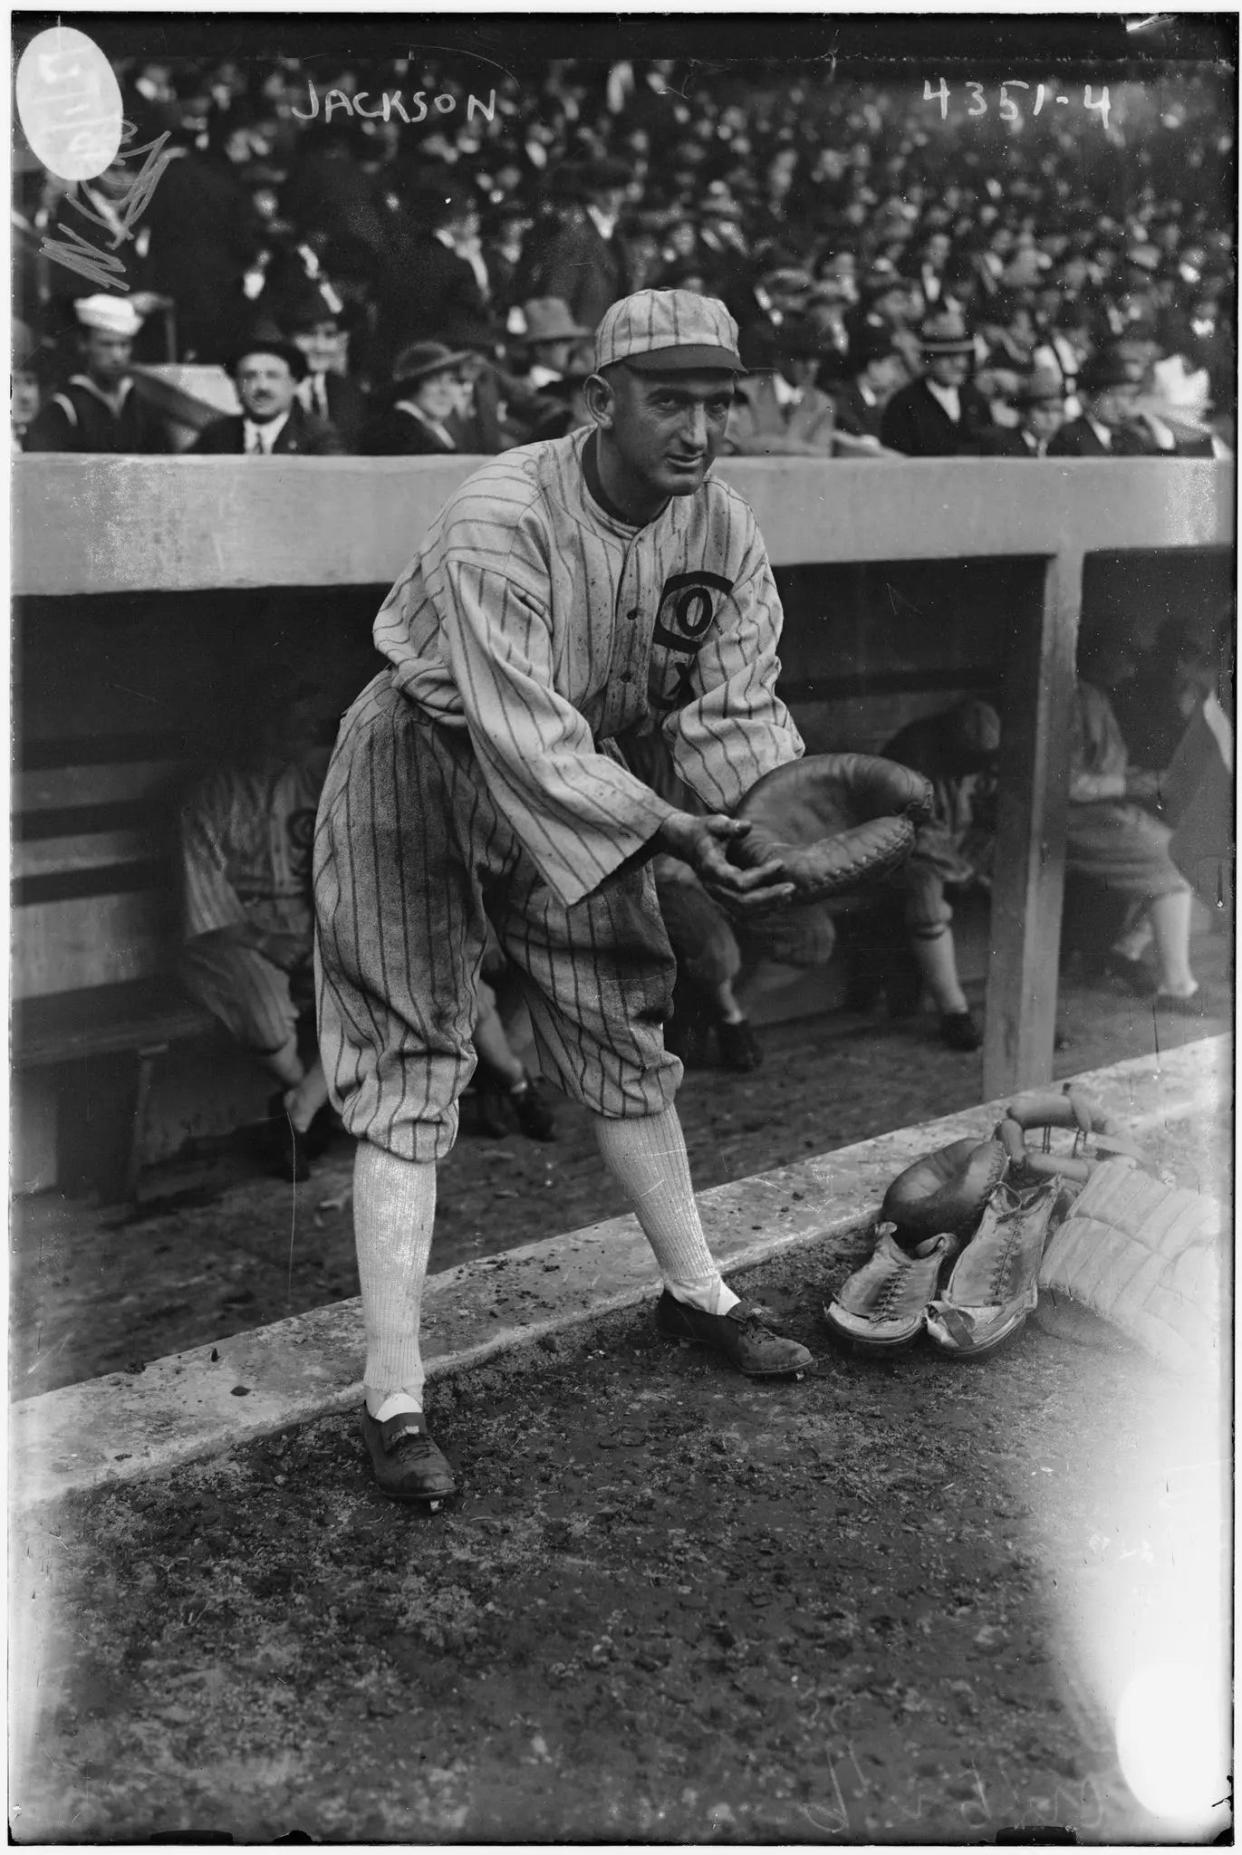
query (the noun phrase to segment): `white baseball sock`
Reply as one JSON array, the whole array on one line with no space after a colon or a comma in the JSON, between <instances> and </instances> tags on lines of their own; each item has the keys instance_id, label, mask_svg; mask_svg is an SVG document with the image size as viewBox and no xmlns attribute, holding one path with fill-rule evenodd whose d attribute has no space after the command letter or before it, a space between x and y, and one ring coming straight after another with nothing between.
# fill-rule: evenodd
<instances>
[{"instance_id":1,"label":"white baseball sock","mask_svg":"<svg viewBox=\"0 0 1242 1855\"><path fill-rule=\"evenodd\" d=\"M356 1151L354 1173L354 1223L366 1341L365 1395L369 1414L381 1422L403 1411L421 1411L424 1376L419 1340L422 1293L430 1254L436 1199L436 1164L406 1160L362 1140Z\"/></svg>"},{"instance_id":2,"label":"white baseball sock","mask_svg":"<svg viewBox=\"0 0 1242 1855\"><path fill-rule=\"evenodd\" d=\"M723 1281L704 1236L693 1191L683 1133L675 1108L670 1107L658 1115L631 1119L594 1118L597 1140L604 1162L627 1196L655 1254L668 1290L679 1300L713 1314L724 1314L739 1300Z\"/></svg>"}]
</instances>

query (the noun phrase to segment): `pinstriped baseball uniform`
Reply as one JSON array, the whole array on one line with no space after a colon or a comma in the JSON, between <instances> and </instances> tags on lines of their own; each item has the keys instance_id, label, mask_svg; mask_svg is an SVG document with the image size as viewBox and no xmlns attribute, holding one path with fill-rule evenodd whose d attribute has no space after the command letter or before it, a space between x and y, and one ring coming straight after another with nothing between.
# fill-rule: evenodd
<instances>
[{"instance_id":1,"label":"pinstriped baseball uniform","mask_svg":"<svg viewBox=\"0 0 1242 1855\"><path fill-rule=\"evenodd\" d=\"M291 974L255 948L204 939L225 928L246 927L294 938L305 947L304 966L310 966L313 937L311 859L315 813L323 776L323 757L274 767L223 769L200 782L186 800L180 822L183 929L186 941L178 965L184 985L244 1046L261 1054L281 1051L295 1033L299 1007L291 991Z\"/></svg>"},{"instance_id":2,"label":"pinstriped baseball uniform","mask_svg":"<svg viewBox=\"0 0 1242 1855\"><path fill-rule=\"evenodd\" d=\"M470 1037L486 917L523 978L542 1066L571 1096L607 1117L657 1114L673 1100L681 1066L662 1049L674 969L645 858L650 838L673 809L626 769L617 740L659 728L680 776L711 810L729 810L761 774L800 755L803 744L775 690L781 606L751 508L729 485L709 477L695 494L672 498L646 526L632 527L607 512L597 494L591 433L506 452L483 467L452 497L379 613L373 634L388 663L345 716L320 805L315 852L320 1047L331 1091L351 1132L410 1159L437 1159L453 1144L457 1097L473 1066Z\"/></svg>"}]
</instances>

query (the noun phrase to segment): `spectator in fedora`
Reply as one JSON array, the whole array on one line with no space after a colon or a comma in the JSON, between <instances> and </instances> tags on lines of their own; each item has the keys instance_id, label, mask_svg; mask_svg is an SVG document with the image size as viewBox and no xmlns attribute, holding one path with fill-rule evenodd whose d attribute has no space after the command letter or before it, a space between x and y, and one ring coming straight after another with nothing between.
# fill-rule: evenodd
<instances>
[{"instance_id":1,"label":"spectator in fedora","mask_svg":"<svg viewBox=\"0 0 1242 1855\"><path fill-rule=\"evenodd\" d=\"M629 290L628 257L617 227L631 173L626 165L613 160L594 160L561 170L561 188L568 196L568 208L546 240L532 270L529 293L533 297L556 298L564 302L575 320L593 332L606 310Z\"/></svg>"},{"instance_id":2,"label":"spectator in fedora","mask_svg":"<svg viewBox=\"0 0 1242 1855\"><path fill-rule=\"evenodd\" d=\"M1156 442L1137 424L1140 387L1131 367L1113 351L1094 356L1078 373L1077 390L1083 409L1082 415L1062 426L1049 445L1049 455L1075 457L1141 456L1156 454Z\"/></svg>"},{"instance_id":3,"label":"spectator in fedora","mask_svg":"<svg viewBox=\"0 0 1242 1855\"><path fill-rule=\"evenodd\" d=\"M1064 388L1060 377L1053 372L1035 369L1023 380L1011 400L1019 420L1014 427L997 427L981 436L980 451L984 456L1029 458L1045 456L1064 419Z\"/></svg>"},{"instance_id":4,"label":"spectator in fedora","mask_svg":"<svg viewBox=\"0 0 1242 1855\"><path fill-rule=\"evenodd\" d=\"M852 345L853 378L832 389L838 431L849 436L873 440L878 447L884 409L892 395L907 379L905 365L890 333L882 328L863 330Z\"/></svg>"},{"instance_id":5,"label":"spectator in fedora","mask_svg":"<svg viewBox=\"0 0 1242 1855\"><path fill-rule=\"evenodd\" d=\"M950 456L977 451L981 437L993 424L988 403L970 381L975 343L958 311L947 309L923 320L919 337L923 363L921 376L891 396L881 422L881 441L889 448L914 457Z\"/></svg>"},{"instance_id":6,"label":"spectator in fedora","mask_svg":"<svg viewBox=\"0 0 1242 1855\"><path fill-rule=\"evenodd\" d=\"M771 332L752 332L750 343L754 370L739 382L726 448L734 454L748 456L787 455L826 458L832 457L836 409L831 398L815 383L823 344L810 323L790 321Z\"/></svg>"},{"instance_id":7,"label":"spectator in fedora","mask_svg":"<svg viewBox=\"0 0 1242 1855\"><path fill-rule=\"evenodd\" d=\"M82 366L43 406L25 431L24 448L26 452L165 453L171 449L165 426L136 390L130 366L134 341L143 323L129 298L102 294L78 299L73 308L79 326L78 349Z\"/></svg>"},{"instance_id":8,"label":"spectator in fedora","mask_svg":"<svg viewBox=\"0 0 1242 1855\"><path fill-rule=\"evenodd\" d=\"M206 426L190 449L197 454L240 454L257 457L298 455L309 456L339 455L343 450L341 437L332 425L306 411L298 397L298 386L307 378L307 361L300 348L284 338L274 326L260 325L240 345L227 364L243 408L240 414L221 417Z\"/></svg>"},{"instance_id":9,"label":"spectator in fedora","mask_svg":"<svg viewBox=\"0 0 1242 1855\"><path fill-rule=\"evenodd\" d=\"M427 341L411 344L398 357L393 367L392 399L389 407L367 423L361 434L360 449L365 455L423 455L456 454L461 450L452 427L460 405L458 390L462 368L472 359L467 349L452 350L442 342Z\"/></svg>"},{"instance_id":10,"label":"spectator in fedora","mask_svg":"<svg viewBox=\"0 0 1242 1855\"><path fill-rule=\"evenodd\" d=\"M554 296L528 300L523 307L525 328L522 340L531 358L526 377L529 385L538 391L561 379L569 372L575 344L589 338L591 331L574 318L565 302Z\"/></svg>"},{"instance_id":11,"label":"spectator in fedora","mask_svg":"<svg viewBox=\"0 0 1242 1855\"><path fill-rule=\"evenodd\" d=\"M355 453L368 410L366 394L348 371L349 335L343 306L331 287L308 280L303 288L289 299L280 322L306 361L307 373L299 388L299 398L305 410L338 430L344 450Z\"/></svg>"}]
</instances>

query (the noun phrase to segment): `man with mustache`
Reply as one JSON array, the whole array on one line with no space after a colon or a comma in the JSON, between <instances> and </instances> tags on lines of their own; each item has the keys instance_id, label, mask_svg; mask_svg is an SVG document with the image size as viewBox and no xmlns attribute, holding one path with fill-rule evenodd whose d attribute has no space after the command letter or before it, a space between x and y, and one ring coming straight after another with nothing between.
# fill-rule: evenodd
<instances>
[{"instance_id":1,"label":"man with mustache","mask_svg":"<svg viewBox=\"0 0 1242 1855\"><path fill-rule=\"evenodd\" d=\"M239 454L258 457L297 455L312 456L340 455L345 447L334 425L306 411L298 397L298 388L308 372L306 357L295 344L267 325L257 328L230 358L228 369L234 381L243 412L212 421L204 428L190 450L198 454Z\"/></svg>"}]
</instances>

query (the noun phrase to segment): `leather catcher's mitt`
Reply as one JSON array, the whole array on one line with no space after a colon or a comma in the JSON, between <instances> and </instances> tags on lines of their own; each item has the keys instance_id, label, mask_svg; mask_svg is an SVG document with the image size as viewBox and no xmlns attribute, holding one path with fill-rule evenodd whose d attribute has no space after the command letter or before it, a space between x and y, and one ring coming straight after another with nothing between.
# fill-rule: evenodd
<instances>
[{"instance_id":1,"label":"leather catcher's mitt","mask_svg":"<svg viewBox=\"0 0 1242 1855\"><path fill-rule=\"evenodd\" d=\"M917 772L881 757L847 753L812 755L774 769L758 780L736 807L734 815L752 823L751 833L729 846L731 861L751 869L778 855L795 890L792 904L808 904L849 891L900 866L914 845L916 826L932 815L932 792L929 782Z\"/></svg>"},{"instance_id":2,"label":"leather catcher's mitt","mask_svg":"<svg viewBox=\"0 0 1242 1855\"><path fill-rule=\"evenodd\" d=\"M966 1138L930 1152L902 1171L889 1185L881 1205L880 1220L896 1224L903 1234L926 1236L963 1231L978 1219L991 1193L1005 1175L1009 1161L1004 1148L996 1139L981 1142Z\"/></svg>"},{"instance_id":3,"label":"leather catcher's mitt","mask_svg":"<svg viewBox=\"0 0 1242 1855\"><path fill-rule=\"evenodd\" d=\"M1223 1266L1228 1250L1223 1209L1212 1199L1189 1190L1168 1185L1121 1157L1100 1162L1046 1248L1039 1274L1038 1325L1060 1337L1096 1345L1128 1339L1161 1364L1179 1373L1218 1370L1226 1334Z\"/></svg>"}]
</instances>

